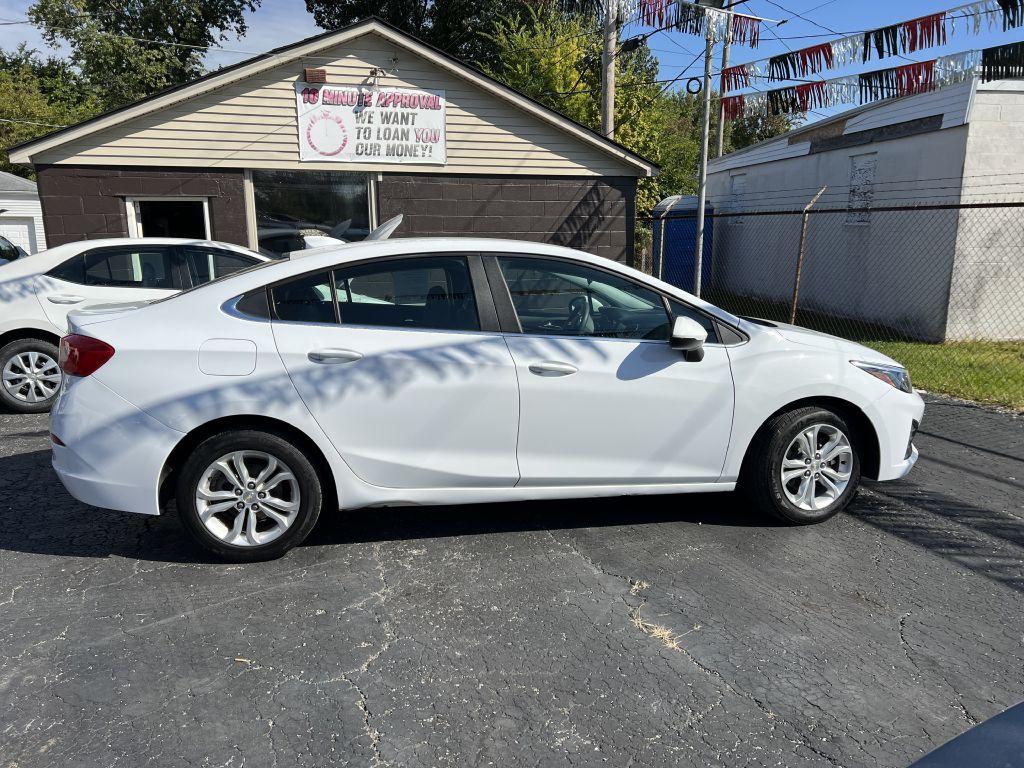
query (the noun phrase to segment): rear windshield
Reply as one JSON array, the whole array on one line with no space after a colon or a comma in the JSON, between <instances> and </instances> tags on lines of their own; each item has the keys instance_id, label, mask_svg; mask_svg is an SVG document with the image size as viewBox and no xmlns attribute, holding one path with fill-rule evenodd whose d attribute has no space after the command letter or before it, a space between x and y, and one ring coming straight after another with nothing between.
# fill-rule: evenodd
<instances>
[{"instance_id":1,"label":"rear windshield","mask_svg":"<svg viewBox=\"0 0 1024 768\"><path fill-rule=\"evenodd\" d=\"M166 297L150 302L153 304L162 303L173 299L179 296L190 293L203 288L214 285L231 278L253 272L267 266L281 262L284 258L272 258L268 261L261 261L249 266L213 279L207 282L196 285Z\"/></svg>"}]
</instances>

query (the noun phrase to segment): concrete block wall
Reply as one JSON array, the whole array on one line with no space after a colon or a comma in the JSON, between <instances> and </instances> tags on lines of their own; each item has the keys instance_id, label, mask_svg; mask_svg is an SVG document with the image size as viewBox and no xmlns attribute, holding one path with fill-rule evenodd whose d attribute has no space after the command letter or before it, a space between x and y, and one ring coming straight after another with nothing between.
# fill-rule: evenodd
<instances>
[{"instance_id":1,"label":"concrete block wall","mask_svg":"<svg viewBox=\"0 0 1024 768\"><path fill-rule=\"evenodd\" d=\"M213 171L184 169L126 169L62 166L43 166L38 169L38 184L47 242L50 247L79 240L129 236L124 197L143 196L168 197L208 197L210 204L211 235L213 239L245 246L248 242L244 197L244 175L242 170Z\"/></svg>"},{"instance_id":2,"label":"concrete block wall","mask_svg":"<svg viewBox=\"0 0 1024 768\"><path fill-rule=\"evenodd\" d=\"M1024 340L1024 208L982 208L961 210L945 335L947 340ZM1020 150L1024 137L1024 88L1019 81L998 81L988 84L980 84L971 107L961 200L966 203L1017 202L1024 200L1024 158Z\"/></svg>"},{"instance_id":3,"label":"concrete block wall","mask_svg":"<svg viewBox=\"0 0 1024 768\"><path fill-rule=\"evenodd\" d=\"M520 176L468 176L384 174L378 185L379 219L383 221L400 213L405 216L399 236L485 236L538 241L576 248L621 262L632 263L636 208L636 178L625 177L577 178Z\"/></svg>"}]
</instances>

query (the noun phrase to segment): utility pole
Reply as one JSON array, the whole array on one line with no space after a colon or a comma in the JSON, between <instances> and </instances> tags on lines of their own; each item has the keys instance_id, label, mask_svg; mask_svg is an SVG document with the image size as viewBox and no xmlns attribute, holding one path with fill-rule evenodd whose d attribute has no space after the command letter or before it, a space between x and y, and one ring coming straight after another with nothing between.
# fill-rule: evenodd
<instances>
[{"instance_id":1,"label":"utility pole","mask_svg":"<svg viewBox=\"0 0 1024 768\"><path fill-rule=\"evenodd\" d=\"M615 138L615 59L618 34L617 29L617 16L618 0L604 0L604 15L602 61L601 118L601 133L610 140Z\"/></svg>"},{"instance_id":2,"label":"utility pole","mask_svg":"<svg viewBox=\"0 0 1024 768\"><path fill-rule=\"evenodd\" d=\"M722 99L724 89L720 88L719 113L719 119L717 127L717 148L716 157L722 157L724 149L724 132L725 124L724 103ZM720 72L724 72L729 66L730 52L732 33L731 23L727 28L726 34L723 43L723 47Z\"/></svg>"},{"instance_id":3,"label":"utility pole","mask_svg":"<svg viewBox=\"0 0 1024 768\"><path fill-rule=\"evenodd\" d=\"M698 198L696 215L695 254L693 293L699 297L701 293L703 247L704 243L707 170L710 136L711 85L714 39L713 24L706 24L705 67L703 81L703 92L704 100L702 122L702 133L699 174Z\"/></svg>"}]
</instances>

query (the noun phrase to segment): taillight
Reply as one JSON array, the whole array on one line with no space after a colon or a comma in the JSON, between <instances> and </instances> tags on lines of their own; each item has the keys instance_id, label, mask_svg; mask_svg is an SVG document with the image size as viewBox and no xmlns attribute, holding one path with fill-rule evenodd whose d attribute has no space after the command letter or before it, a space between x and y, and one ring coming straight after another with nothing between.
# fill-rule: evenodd
<instances>
[{"instance_id":1,"label":"taillight","mask_svg":"<svg viewBox=\"0 0 1024 768\"><path fill-rule=\"evenodd\" d=\"M59 364L61 369L65 374L82 377L91 375L109 360L115 354L115 349L103 341L90 337L77 334L72 334L61 339L59 349Z\"/></svg>"}]
</instances>

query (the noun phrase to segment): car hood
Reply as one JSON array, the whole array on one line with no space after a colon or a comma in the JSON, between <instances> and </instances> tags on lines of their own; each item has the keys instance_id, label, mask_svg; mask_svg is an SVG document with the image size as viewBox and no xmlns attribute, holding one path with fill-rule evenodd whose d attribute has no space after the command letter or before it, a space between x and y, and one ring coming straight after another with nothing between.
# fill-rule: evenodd
<instances>
[{"instance_id":1,"label":"car hood","mask_svg":"<svg viewBox=\"0 0 1024 768\"><path fill-rule=\"evenodd\" d=\"M892 365L903 365L891 358L875 350L860 344L835 336L794 325L779 323L774 323L776 332L789 342L819 349L834 351L850 359Z\"/></svg>"}]
</instances>

